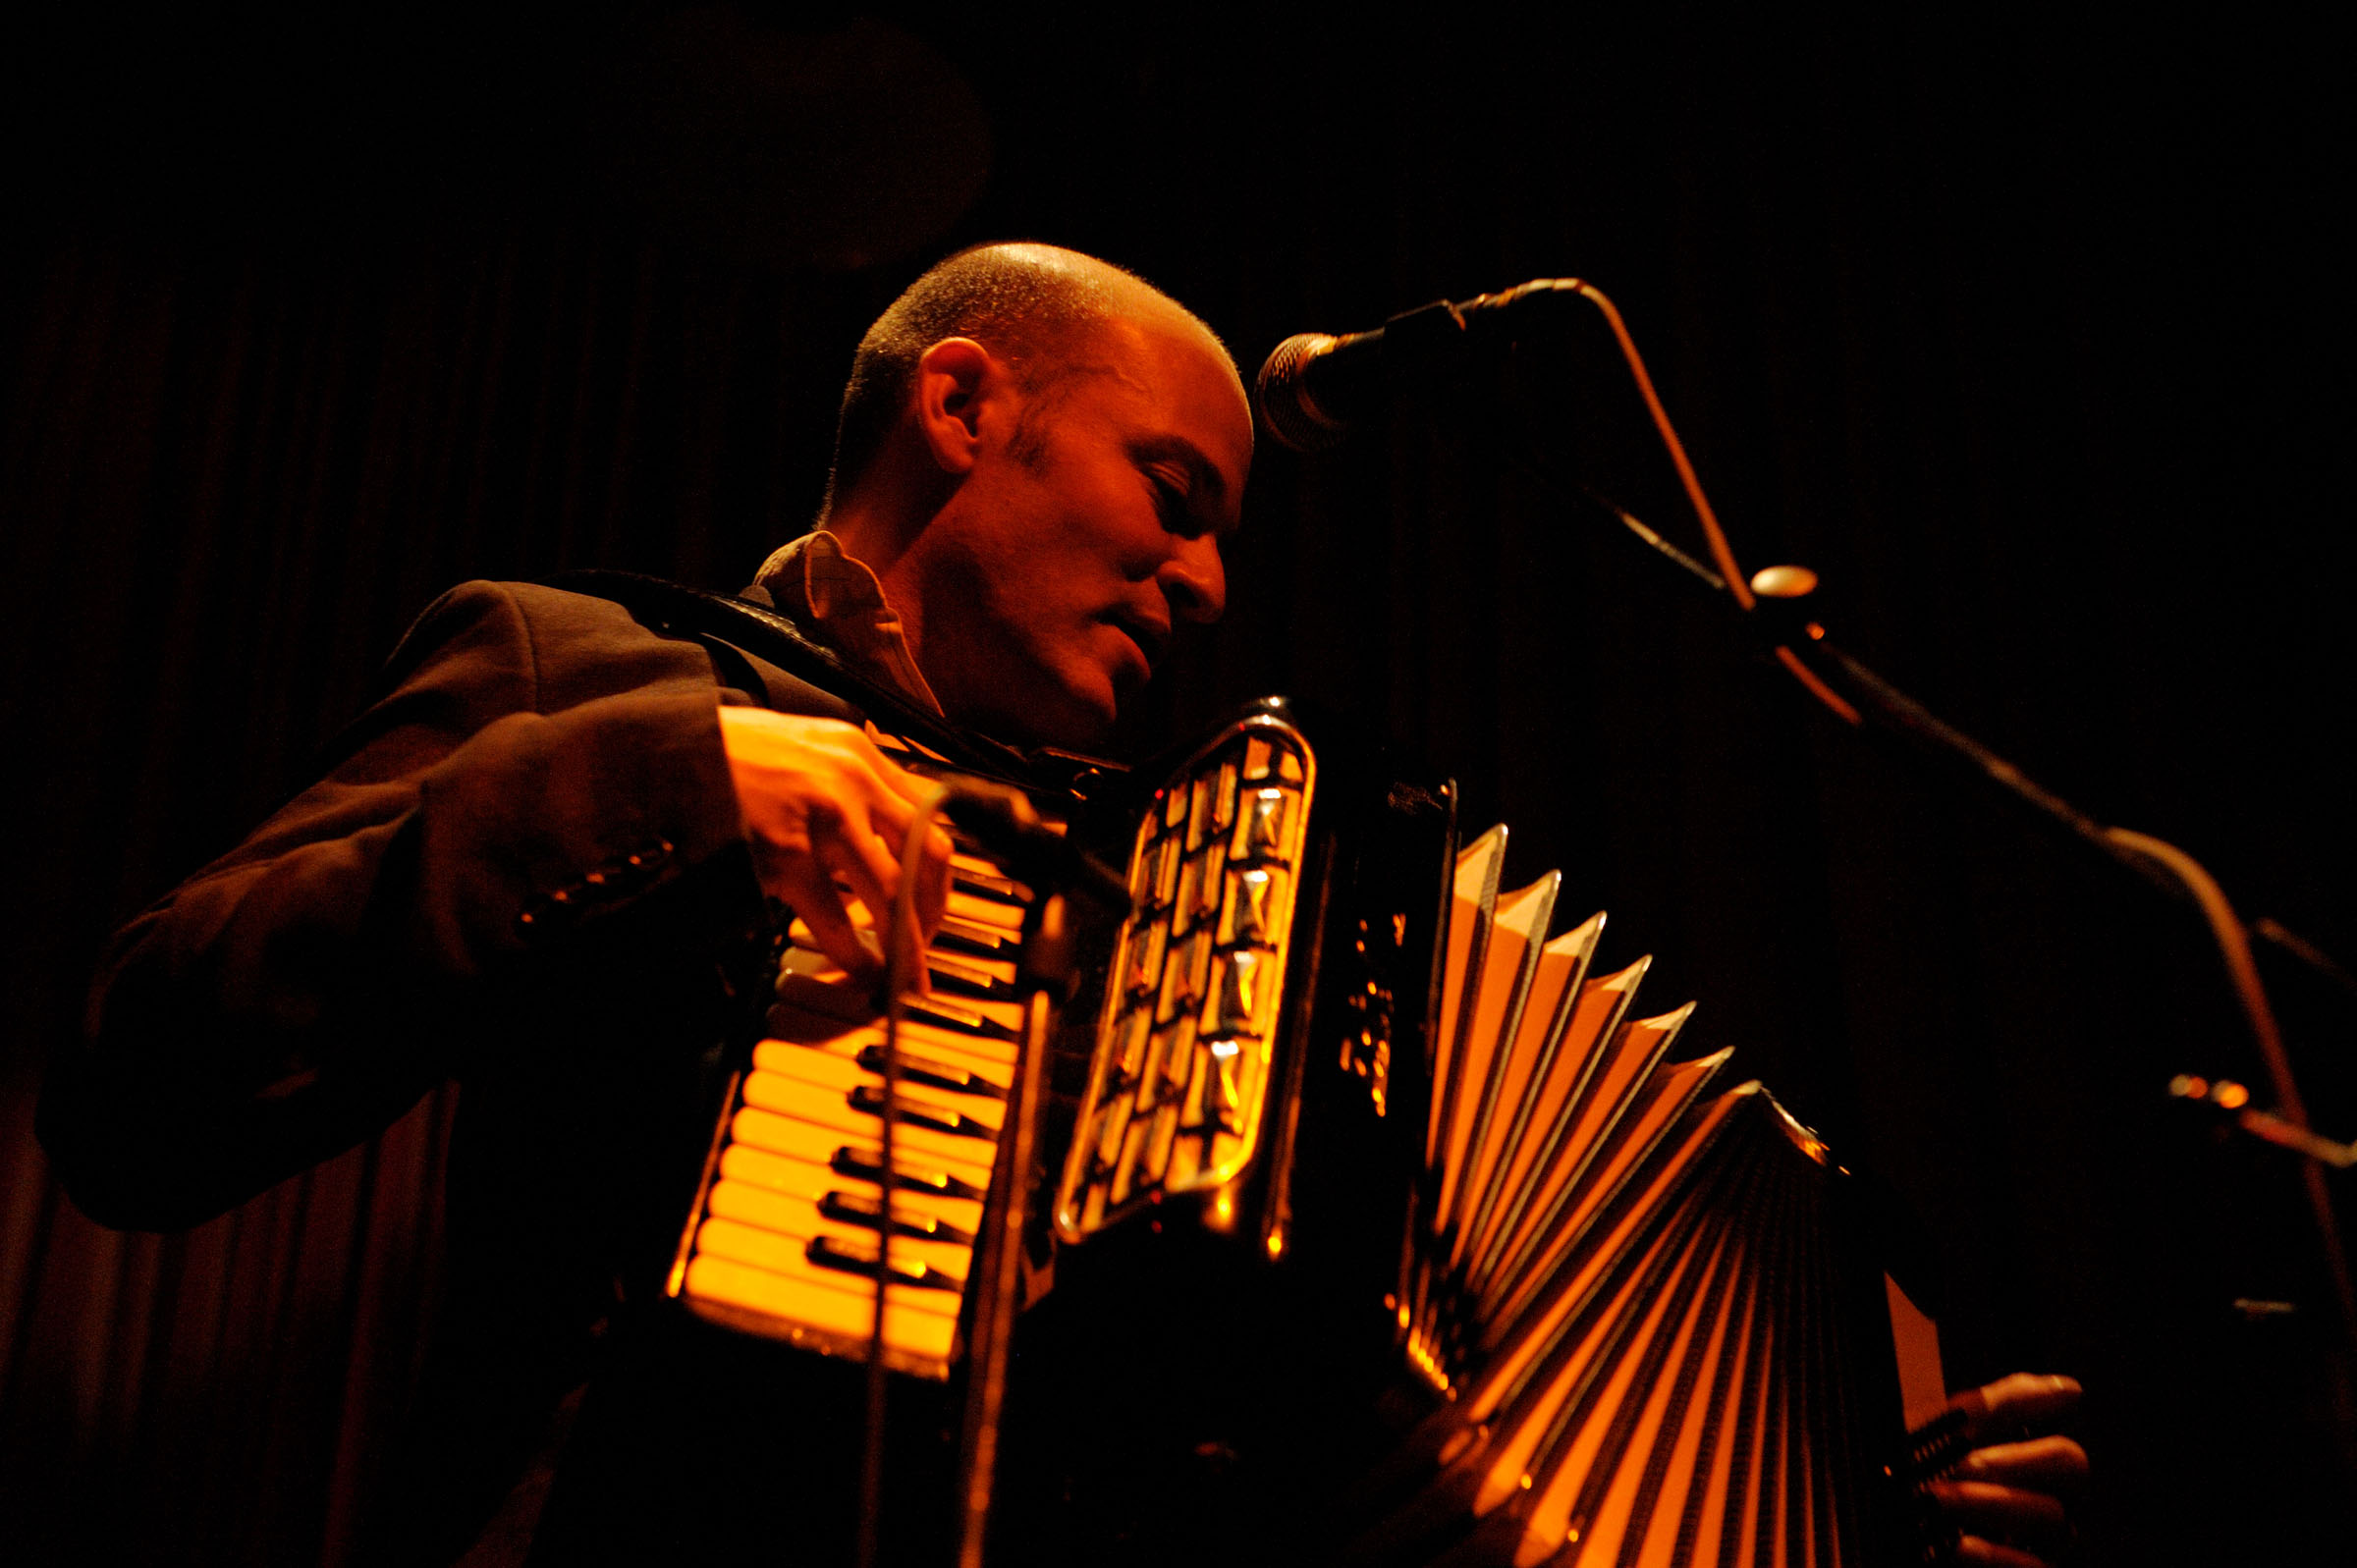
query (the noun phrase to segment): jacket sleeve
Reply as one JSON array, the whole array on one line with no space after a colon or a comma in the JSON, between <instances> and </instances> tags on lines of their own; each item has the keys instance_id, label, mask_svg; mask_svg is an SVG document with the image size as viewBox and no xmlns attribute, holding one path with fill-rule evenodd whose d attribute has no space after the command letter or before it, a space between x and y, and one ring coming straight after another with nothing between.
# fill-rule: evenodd
<instances>
[{"instance_id":1,"label":"jacket sleeve","mask_svg":"<svg viewBox=\"0 0 2357 1568\"><path fill-rule=\"evenodd\" d=\"M96 978L83 1042L53 1064L40 1111L39 1134L71 1195L95 1219L129 1228L167 1228L200 1221L380 1130L434 1085L502 1046L484 1021L515 1010L500 1003L612 925L659 919L668 944L722 952L761 926L764 915L719 736L713 668L697 644L655 636L604 602L525 586L474 583L446 594L412 628L388 669L389 691L342 737L329 775L118 934Z\"/></svg>"}]
</instances>

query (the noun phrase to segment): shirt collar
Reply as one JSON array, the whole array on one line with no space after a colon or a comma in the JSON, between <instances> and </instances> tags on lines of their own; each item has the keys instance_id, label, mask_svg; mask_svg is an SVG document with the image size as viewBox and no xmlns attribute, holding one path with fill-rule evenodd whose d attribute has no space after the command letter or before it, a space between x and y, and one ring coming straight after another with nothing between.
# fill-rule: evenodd
<instances>
[{"instance_id":1,"label":"shirt collar","mask_svg":"<svg viewBox=\"0 0 2357 1568\"><path fill-rule=\"evenodd\" d=\"M936 716L943 716L941 705L910 655L902 620L889 604L874 570L845 552L838 536L821 528L777 550L762 566L753 584L783 613L806 630L843 653L864 672Z\"/></svg>"}]
</instances>

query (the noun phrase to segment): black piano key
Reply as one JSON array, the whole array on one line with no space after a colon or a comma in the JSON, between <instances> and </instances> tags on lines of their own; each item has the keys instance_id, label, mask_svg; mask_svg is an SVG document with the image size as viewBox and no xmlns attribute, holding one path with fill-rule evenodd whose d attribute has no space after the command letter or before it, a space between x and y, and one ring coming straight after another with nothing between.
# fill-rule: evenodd
<instances>
[{"instance_id":1,"label":"black piano key","mask_svg":"<svg viewBox=\"0 0 2357 1568\"><path fill-rule=\"evenodd\" d=\"M989 1099L1006 1100L1007 1091L970 1070L904 1050L900 1054L900 1073L904 1081ZM860 1066L878 1073L884 1072L885 1054L881 1045L871 1045L861 1049L855 1058Z\"/></svg>"},{"instance_id":2,"label":"black piano key","mask_svg":"<svg viewBox=\"0 0 2357 1568\"><path fill-rule=\"evenodd\" d=\"M971 1247L975 1240L974 1235L934 1217L917 1215L904 1209L894 1209L891 1221L893 1235ZM875 1229L882 1228L882 1204L876 1199L840 1191L828 1191L817 1204L820 1214L844 1223Z\"/></svg>"},{"instance_id":3,"label":"black piano key","mask_svg":"<svg viewBox=\"0 0 2357 1568\"><path fill-rule=\"evenodd\" d=\"M897 1189L982 1202L987 1197L983 1188L942 1171L913 1167L904 1160L897 1161L890 1184ZM838 1148L828 1165L840 1175L882 1185L884 1177L880 1150L848 1145Z\"/></svg>"},{"instance_id":4,"label":"black piano key","mask_svg":"<svg viewBox=\"0 0 2357 1568\"><path fill-rule=\"evenodd\" d=\"M851 1250L831 1236L819 1236L808 1241L805 1255L814 1266L874 1279L878 1271L877 1258ZM891 1283L899 1285L957 1292L962 1290L962 1280L928 1265L895 1258L891 1266Z\"/></svg>"},{"instance_id":5,"label":"black piano key","mask_svg":"<svg viewBox=\"0 0 2357 1568\"><path fill-rule=\"evenodd\" d=\"M905 1124L923 1127L949 1134L995 1142L997 1132L982 1121L951 1110L902 1099L895 1106L895 1120ZM846 1097L852 1108L870 1115L882 1115L883 1090L881 1084L860 1084Z\"/></svg>"}]
</instances>

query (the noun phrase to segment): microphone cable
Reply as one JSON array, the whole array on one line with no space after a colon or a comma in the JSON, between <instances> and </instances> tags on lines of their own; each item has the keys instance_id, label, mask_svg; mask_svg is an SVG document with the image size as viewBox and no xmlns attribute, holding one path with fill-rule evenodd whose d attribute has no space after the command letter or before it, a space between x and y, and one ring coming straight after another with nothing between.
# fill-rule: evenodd
<instances>
[{"instance_id":1,"label":"microphone cable","mask_svg":"<svg viewBox=\"0 0 2357 1568\"><path fill-rule=\"evenodd\" d=\"M875 1568L879 1558L888 1387L885 1338L889 1297L894 1194L897 1188L895 1135L900 1078L899 1035L908 988L922 973L921 932L916 916L916 891L927 840L953 790L950 785L935 783L918 805L903 839L899 880L885 933L885 1021L879 1106L879 1205L871 1336L865 1368L865 1415L860 1468L855 1564L860 1568Z\"/></svg>"}]
</instances>

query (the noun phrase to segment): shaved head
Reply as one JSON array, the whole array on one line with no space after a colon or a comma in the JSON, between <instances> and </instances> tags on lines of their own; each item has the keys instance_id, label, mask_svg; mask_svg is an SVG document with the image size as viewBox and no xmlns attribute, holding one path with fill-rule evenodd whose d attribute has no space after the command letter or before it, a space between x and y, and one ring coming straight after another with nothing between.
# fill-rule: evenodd
<instances>
[{"instance_id":1,"label":"shaved head","mask_svg":"<svg viewBox=\"0 0 2357 1568\"><path fill-rule=\"evenodd\" d=\"M1232 355L1201 321L1129 272L1048 244L1014 243L966 250L925 273L871 328L860 345L844 406L836 463L820 524L874 574L923 679L951 721L1009 738L1074 747L1102 736L1126 697L1142 686L1181 626L1216 621L1227 599L1221 542L1237 526L1253 443L1252 411Z\"/></svg>"},{"instance_id":2,"label":"shaved head","mask_svg":"<svg viewBox=\"0 0 2357 1568\"><path fill-rule=\"evenodd\" d=\"M1042 243L1014 243L975 246L945 259L914 282L871 326L858 346L843 402L834 460L821 520L864 477L908 403L917 362L929 348L950 338L971 338L1012 368L1030 401L1032 420L1052 406L1057 384L1089 365L1089 350L1114 321L1184 322L1234 361L1201 320L1132 273L1079 252Z\"/></svg>"}]
</instances>

